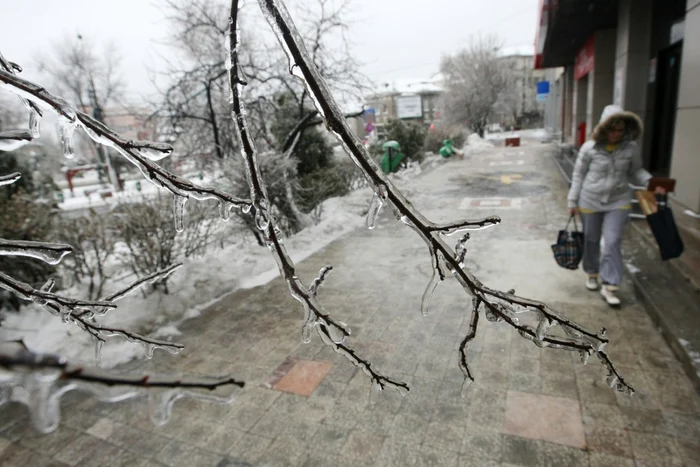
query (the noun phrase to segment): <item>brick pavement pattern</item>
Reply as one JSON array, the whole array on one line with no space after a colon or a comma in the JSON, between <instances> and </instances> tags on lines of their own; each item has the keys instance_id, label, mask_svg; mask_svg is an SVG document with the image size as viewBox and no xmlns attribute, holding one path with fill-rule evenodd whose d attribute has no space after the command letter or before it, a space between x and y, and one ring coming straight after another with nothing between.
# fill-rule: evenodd
<instances>
[{"instance_id":1,"label":"brick pavement pattern","mask_svg":"<svg viewBox=\"0 0 700 467\"><path fill-rule=\"evenodd\" d=\"M381 395L375 404L369 404L369 378L315 339L309 344L300 343L301 309L280 279L258 288L236 292L215 305L200 317L181 324L179 340L188 346L179 357L157 352L154 360L132 362L123 368L210 374L230 373L249 382L234 405L222 406L186 400L176 402L172 419L163 428L151 425L146 400L105 405L84 394L71 393L63 402L63 420L57 432L42 437L31 431L24 408L14 403L0 408L0 466L253 466L514 466L700 466L700 399L673 355L636 300L627 281L620 292L625 305L616 311L607 307L598 295L584 289L584 272L559 270L551 256L550 245L566 220L565 187L551 161L547 146L527 141L520 148L497 148L456 161L450 161L406 184L407 196L435 222L498 213L503 219L502 225L472 234L467 263L483 282L552 304L567 316L593 329L605 326L612 341L608 352L638 392L631 398L612 392L605 384L605 369L592 359L585 367L573 353L536 348L506 325L481 320L478 336L470 347L469 358L476 380L463 400L459 395L462 376L457 364L457 347L468 326L471 299L450 279L437 288L428 317L420 314L420 299L429 277L430 259L425 245L411 230L400 225L386 209L376 229L353 231L298 265L301 276L308 282L327 263L336 267L318 296L333 317L349 324L353 333L348 343L384 373L409 383L412 391L405 398L392 391Z\"/></svg>"}]
</instances>

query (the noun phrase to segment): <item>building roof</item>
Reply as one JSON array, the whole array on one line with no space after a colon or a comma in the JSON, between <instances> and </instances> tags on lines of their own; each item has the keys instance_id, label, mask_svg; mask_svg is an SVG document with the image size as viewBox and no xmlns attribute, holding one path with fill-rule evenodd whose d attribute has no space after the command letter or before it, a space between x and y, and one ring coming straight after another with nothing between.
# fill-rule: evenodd
<instances>
[{"instance_id":1,"label":"building roof","mask_svg":"<svg viewBox=\"0 0 700 467\"><path fill-rule=\"evenodd\" d=\"M524 45L519 45L501 48L499 51L499 56L503 57L520 56L535 56L535 48L534 44L522 44Z\"/></svg>"},{"instance_id":2,"label":"building roof","mask_svg":"<svg viewBox=\"0 0 700 467\"><path fill-rule=\"evenodd\" d=\"M442 92L442 77L439 73L430 78L418 79L401 79L390 82L380 83L372 94L374 96L388 95L389 94L410 95Z\"/></svg>"}]
</instances>

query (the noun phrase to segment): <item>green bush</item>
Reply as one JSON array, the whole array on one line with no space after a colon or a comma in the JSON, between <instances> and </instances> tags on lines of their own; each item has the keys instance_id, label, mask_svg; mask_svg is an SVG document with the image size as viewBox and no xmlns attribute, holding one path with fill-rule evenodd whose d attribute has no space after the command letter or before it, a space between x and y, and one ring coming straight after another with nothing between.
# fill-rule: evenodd
<instances>
[{"instance_id":1,"label":"green bush","mask_svg":"<svg viewBox=\"0 0 700 467\"><path fill-rule=\"evenodd\" d=\"M397 141L400 145L402 153L410 160L422 161L424 157L423 148L426 135L426 131L422 125L412 122L405 122L401 120L395 119L389 121L386 126L387 135L387 139Z\"/></svg>"}]
</instances>

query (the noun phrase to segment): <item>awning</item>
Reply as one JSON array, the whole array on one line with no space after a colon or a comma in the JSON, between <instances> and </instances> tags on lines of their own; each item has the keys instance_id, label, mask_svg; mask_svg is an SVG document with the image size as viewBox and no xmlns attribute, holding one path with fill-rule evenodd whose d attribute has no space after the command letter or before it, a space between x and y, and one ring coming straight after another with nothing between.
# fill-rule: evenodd
<instances>
[{"instance_id":1,"label":"awning","mask_svg":"<svg viewBox=\"0 0 700 467\"><path fill-rule=\"evenodd\" d=\"M588 38L597 30L616 28L617 24L618 0L540 0L540 19L537 31L535 65L536 69L560 67L573 64L578 51Z\"/></svg>"}]
</instances>

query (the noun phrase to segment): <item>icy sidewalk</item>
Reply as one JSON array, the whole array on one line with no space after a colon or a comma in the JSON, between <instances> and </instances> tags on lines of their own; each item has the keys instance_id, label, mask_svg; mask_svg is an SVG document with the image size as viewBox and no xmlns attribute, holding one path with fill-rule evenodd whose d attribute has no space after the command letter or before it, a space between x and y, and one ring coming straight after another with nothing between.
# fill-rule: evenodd
<instances>
[{"instance_id":1,"label":"icy sidewalk","mask_svg":"<svg viewBox=\"0 0 700 467\"><path fill-rule=\"evenodd\" d=\"M466 399L458 397L462 376L457 364L457 345L467 330L471 299L451 280L438 286L427 318L420 314L420 298L429 279L430 260L423 242L385 209L375 230L356 229L301 262L298 275L308 284L322 266L335 266L318 297L333 318L347 323L353 332L347 343L383 373L409 383L412 391L405 398L394 392L383 393L376 404L369 404L369 379L315 338L309 345L300 343L302 311L281 280L234 293L180 326L179 340L188 346L179 357L157 353L153 361L129 363L131 369L223 374L230 373L249 382L238 401L228 408L189 401L175 403L173 419L162 429L151 426L146 402L104 405L77 395L64 405L64 423L56 433L38 438L29 431L22 408L10 406L0 410L0 461L8 465L36 465L50 460L75 465L103 465L117 460L124 465L402 466L407 465L474 466L517 465L697 465L700 460L700 402L679 365L638 304L627 282L621 291L626 303L622 310L609 310L597 294L585 291L583 272L558 269L548 247L566 220L565 189L543 146L532 143L519 148L500 148L445 163L406 186L411 201L429 217L440 220L496 214L503 217L502 225L472 234L466 262L486 285L515 289L521 295L543 300L589 328L607 327L612 358L638 391L631 399L606 388L604 369L593 360L584 367L576 355L534 347L505 324L480 321L478 337L470 347L469 360L476 379Z\"/></svg>"}]
</instances>

